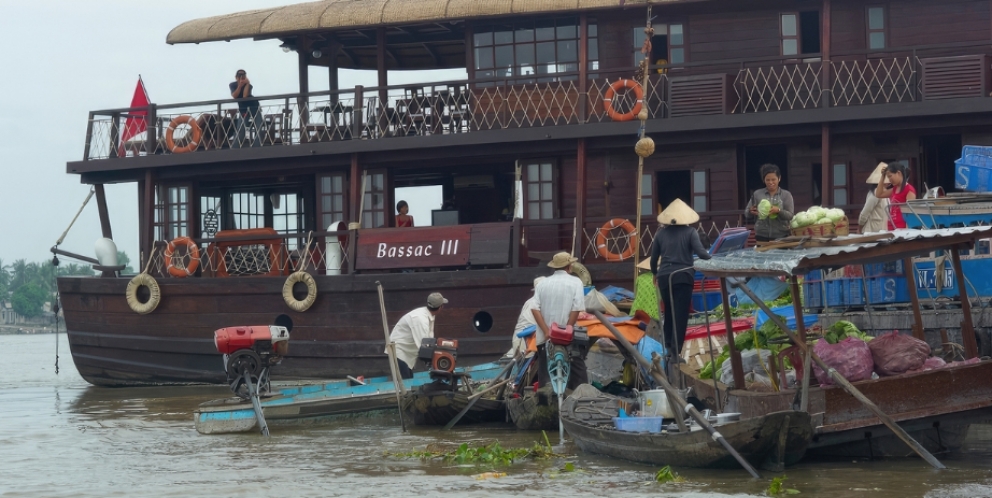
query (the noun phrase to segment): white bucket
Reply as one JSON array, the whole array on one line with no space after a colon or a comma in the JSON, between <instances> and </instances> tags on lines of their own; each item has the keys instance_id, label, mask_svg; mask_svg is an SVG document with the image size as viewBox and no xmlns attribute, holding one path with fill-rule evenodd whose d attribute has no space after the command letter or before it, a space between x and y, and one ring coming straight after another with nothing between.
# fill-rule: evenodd
<instances>
[{"instance_id":1,"label":"white bucket","mask_svg":"<svg viewBox=\"0 0 992 498\"><path fill-rule=\"evenodd\" d=\"M641 416L655 417L674 418L674 415L668 401L666 392L662 389L643 391L638 394L638 399L641 409Z\"/></svg>"}]
</instances>

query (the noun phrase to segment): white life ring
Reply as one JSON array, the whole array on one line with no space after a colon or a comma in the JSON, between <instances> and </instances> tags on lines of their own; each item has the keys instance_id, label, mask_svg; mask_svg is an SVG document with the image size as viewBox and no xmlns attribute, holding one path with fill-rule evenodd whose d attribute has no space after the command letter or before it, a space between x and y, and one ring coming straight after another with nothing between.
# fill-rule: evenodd
<instances>
[{"instance_id":1,"label":"white life ring","mask_svg":"<svg viewBox=\"0 0 992 498\"><path fill-rule=\"evenodd\" d=\"M290 308L297 312L303 312L310 308L316 300L317 294L317 288L315 280L312 275L303 271L298 271L289 275L284 284L283 291L283 296L286 303ZM301 300L297 300L293 294L293 286L300 281L307 286L307 295L305 299Z\"/></svg>"}]
</instances>

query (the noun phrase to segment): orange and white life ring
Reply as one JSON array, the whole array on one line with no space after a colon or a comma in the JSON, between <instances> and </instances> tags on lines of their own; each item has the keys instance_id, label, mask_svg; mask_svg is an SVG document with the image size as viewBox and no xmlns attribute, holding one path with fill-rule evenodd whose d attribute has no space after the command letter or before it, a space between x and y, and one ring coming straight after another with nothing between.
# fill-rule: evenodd
<instances>
[{"instance_id":1,"label":"orange and white life ring","mask_svg":"<svg viewBox=\"0 0 992 498\"><path fill-rule=\"evenodd\" d=\"M630 221L623 219L615 218L603 225L598 231L596 242L597 251L602 257L608 261L622 261L630 259L634 256L637 246L637 236L636 229ZM620 229L624 231L629 239L627 247L623 252L619 253L611 252L607 246L607 234L615 229Z\"/></svg>"},{"instance_id":2,"label":"orange and white life ring","mask_svg":"<svg viewBox=\"0 0 992 498\"><path fill-rule=\"evenodd\" d=\"M644 93L640 84L633 80L627 79L623 79L612 83L606 92L604 98L604 106L607 113L614 121L631 121L639 114L643 106L643 101ZM628 113L621 113L616 110L613 105L613 101L617 91L627 88L635 93L636 99L635 105Z\"/></svg>"},{"instance_id":3,"label":"orange and white life ring","mask_svg":"<svg viewBox=\"0 0 992 498\"><path fill-rule=\"evenodd\" d=\"M171 276L180 278L193 275L198 267L200 255L198 247L194 241L188 237L181 236L174 239L168 243L164 252L164 257L166 261L168 271ZM186 264L182 264L183 257L173 258L177 245L184 245L187 249L187 254L190 261Z\"/></svg>"},{"instance_id":4,"label":"orange and white life ring","mask_svg":"<svg viewBox=\"0 0 992 498\"><path fill-rule=\"evenodd\" d=\"M197 148L202 137L202 129L195 119L188 115L180 115L173 119L167 127L165 134L166 145L171 152L177 154L191 152ZM183 124L189 125L190 129L187 135L188 143L182 147L177 146L174 139L174 133L177 127Z\"/></svg>"}]
</instances>

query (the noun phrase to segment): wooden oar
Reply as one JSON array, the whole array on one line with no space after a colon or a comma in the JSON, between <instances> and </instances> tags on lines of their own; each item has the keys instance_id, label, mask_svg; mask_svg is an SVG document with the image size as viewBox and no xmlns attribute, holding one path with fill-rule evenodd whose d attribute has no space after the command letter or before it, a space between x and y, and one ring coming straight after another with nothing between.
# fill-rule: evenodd
<instances>
[{"instance_id":1,"label":"wooden oar","mask_svg":"<svg viewBox=\"0 0 992 498\"><path fill-rule=\"evenodd\" d=\"M834 382L854 397L873 413L898 437L923 459L935 468L944 469L944 465L915 440L900 426L864 395L833 368L827 365L819 356L812 352L806 343L798 338L781 318L777 315L743 283L738 283L737 286L760 307L777 326L787 334L792 341L796 344L831 377ZM797 315L796 320L803 319Z\"/></svg>"},{"instance_id":2,"label":"wooden oar","mask_svg":"<svg viewBox=\"0 0 992 498\"><path fill-rule=\"evenodd\" d=\"M394 385L399 413L401 421L401 428L405 433L405 423L402 405L402 395L405 390L401 380L395 353L395 345L390 343L387 317L384 302L383 288L380 282L376 281L380 306L381 315L386 344L386 348L389 360L389 364Z\"/></svg>"},{"instance_id":3,"label":"wooden oar","mask_svg":"<svg viewBox=\"0 0 992 498\"><path fill-rule=\"evenodd\" d=\"M720 433L716 431L695 407L681 398L680 394L668 381L660 369L653 365L643 356L633 346L599 311L594 311L595 315L642 367L651 372L653 377L665 390L669 403L679 405L676 409L683 410L687 413L733 456L743 468L749 472L754 478L761 478L756 471L726 440Z\"/></svg>"},{"instance_id":4,"label":"wooden oar","mask_svg":"<svg viewBox=\"0 0 992 498\"><path fill-rule=\"evenodd\" d=\"M450 421L441 430L450 430L474 405L476 401L481 398L481 395L509 381L509 379L499 382L501 378L508 374L512 371L512 367L517 363L517 358L516 355L513 359L483 390L472 395L468 404Z\"/></svg>"}]
</instances>

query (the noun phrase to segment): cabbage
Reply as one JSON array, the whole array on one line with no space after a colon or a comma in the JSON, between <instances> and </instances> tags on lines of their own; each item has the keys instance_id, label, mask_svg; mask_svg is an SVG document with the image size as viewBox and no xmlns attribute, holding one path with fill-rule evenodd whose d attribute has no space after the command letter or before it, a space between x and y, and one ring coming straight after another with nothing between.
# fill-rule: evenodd
<instances>
[{"instance_id":1,"label":"cabbage","mask_svg":"<svg viewBox=\"0 0 992 498\"><path fill-rule=\"evenodd\" d=\"M813 220L818 220L822 218L826 217L826 210L820 206L813 206L807 210L807 212Z\"/></svg>"},{"instance_id":2,"label":"cabbage","mask_svg":"<svg viewBox=\"0 0 992 498\"><path fill-rule=\"evenodd\" d=\"M833 208L828 210L826 216L835 222L839 222L846 216L843 210L838 208Z\"/></svg>"},{"instance_id":3,"label":"cabbage","mask_svg":"<svg viewBox=\"0 0 992 498\"><path fill-rule=\"evenodd\" d=\"M759 203L757 208L759 217L761 219L765 219L769 217L770 211L772 207L771 202L767 199L762 199Z\"/></svg>"},{"instance_id":4,"label":"cabbage","mask_svg":"<svg viewBox=\"0 0 992 498\"><path fill-rule=\"evenodd\" d=\"M823 217L815 222L816 225L825 224L834 224L833 220L827 217Z\"/></svg>"},{"instance_id":5,"label":"cabbage","mask_svg":"<svg viewBox=\"0 0 992 498\"><path fill-rule=\"evenodd\" d=\"M815 221L808 212L801 212L794 215L794 219L797 228L807 226L813 224Z\"/></svg>"},{"instance_id":6,"label":"cabbage","mask_svg":"<svg viewBox=\"0 0 992 498\"><path fill-rule=\"evenodd\" d=\"M793 228L799 228L799 221L798 214L797 216L793 218L790 224L790 227Z\"/></svg>"}]
</instances>

